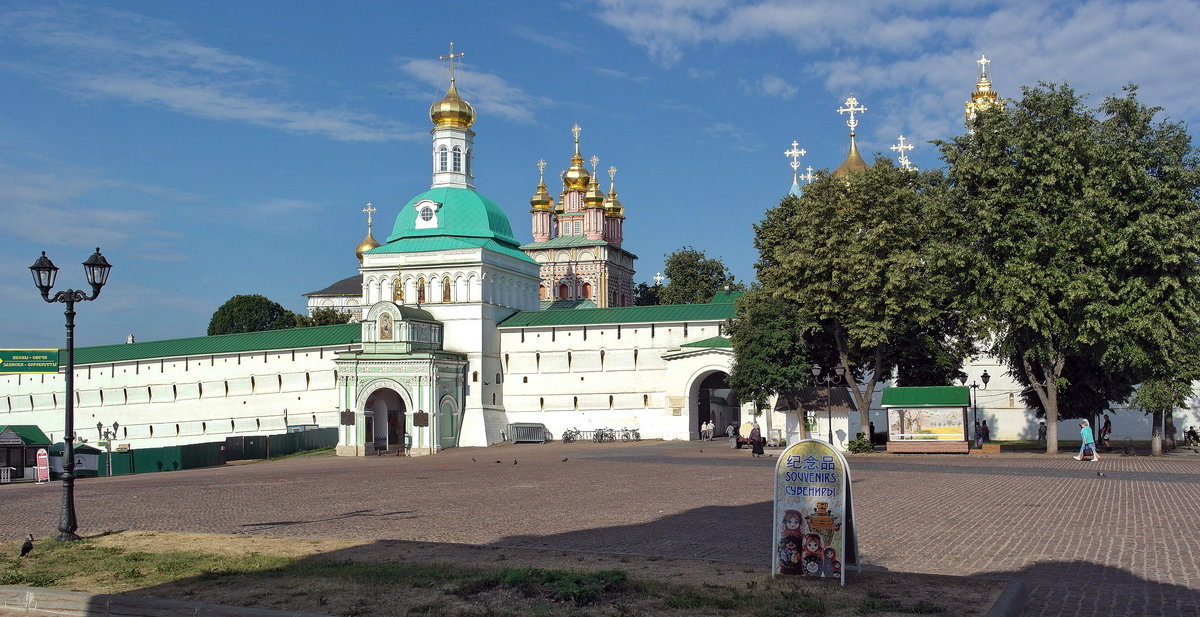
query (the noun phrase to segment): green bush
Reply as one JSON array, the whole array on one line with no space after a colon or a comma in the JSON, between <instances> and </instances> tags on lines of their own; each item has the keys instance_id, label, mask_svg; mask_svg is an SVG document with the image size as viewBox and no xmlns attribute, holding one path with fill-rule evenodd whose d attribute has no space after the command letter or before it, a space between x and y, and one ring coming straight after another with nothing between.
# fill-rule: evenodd
<instances>
[{"instance_id":1,"label":"green bush","mask_svg":"<svg viewBox=\"0 0 1200 617\"><path fill-rule=\"evenodd\" d=\"M858 438L848 443L847 446L848 450L852 453L868 453L874 451L874 447L869 438L860 434Z\"/></svg>"}]
</instances>

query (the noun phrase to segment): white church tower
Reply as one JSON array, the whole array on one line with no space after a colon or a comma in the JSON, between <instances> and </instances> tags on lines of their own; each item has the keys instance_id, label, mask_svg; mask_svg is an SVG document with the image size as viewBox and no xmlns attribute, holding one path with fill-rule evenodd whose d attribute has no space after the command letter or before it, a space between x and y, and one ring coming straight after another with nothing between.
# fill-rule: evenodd
<instances>
[{"instance_id":1,"label":"white church tower","mask_svg":"<svg viewBox=\"0 0 1200 617\"><path fill-rule=\"evenodd\" d=\"M503 374L497 324L517 311L538 309L539 265L519 249L506 214L490 199L474 191L473 148L475 109L457 93L453 63L464 54L454 52L452 44L450 54L441 58L450 61L450 82L446 95L430 107L433 163L431 188L415 196L398 212L390 235L383 245L362 253L363 302L369 316L401 320L411 313L419 323L426 313L442 326L441 356L461 358L462 382L434 375L441 368L418 362L394 366L396 370L432 371L410 391L406 380L392 379L407 416L423 411L434 414L418 421L429 421L433 451L454 445L483 446L500 441L507 422L503 398ZM364 356L369 356L383 334L379 320L366 319L363 325ZM359 398L373 396L367 387L354 394ZM432 398L420 394L420 387L432 389ZM401 336L398 326L385 334ZM419 360L411 351L407 360ZM418 419L410 416L407 428ZM389 353L404 351L388 347ZM413 443L417 452L423 444Z\"/></svg>"}]
</instances>

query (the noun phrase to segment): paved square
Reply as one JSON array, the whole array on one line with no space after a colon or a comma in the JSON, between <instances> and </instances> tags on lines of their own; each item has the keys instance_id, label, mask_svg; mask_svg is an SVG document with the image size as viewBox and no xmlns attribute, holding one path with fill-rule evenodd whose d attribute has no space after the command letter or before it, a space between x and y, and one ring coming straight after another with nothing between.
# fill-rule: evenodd
<instances>
[{"instance_id":1,"label":"paved square","mask_svg":"<svg viewBox=\"0 0 1200 617\"><path fill-rule=\"evenodd\" d=\"M753 563L768 571L772 540L771 507L774 458L752 459L747 450L732 450L725 441L616 444L560 443L454 449L432 457L307 458L188 471L80 480L75 487L81 535L124 529L375 540L396 539L610 552ZM1069 455L897 456L878 454L849 458L860 547L866 564L901 571L1022 578L1030 597L1028 616L1072 615L1200 616L1200 456L1173 455L1159 459L1110 455L1099 463L1077 463ZM5 520L0 539L14 541L28 532L47 537L56 531L62 484L0 486Z\"/></svg>"}]
</instances>

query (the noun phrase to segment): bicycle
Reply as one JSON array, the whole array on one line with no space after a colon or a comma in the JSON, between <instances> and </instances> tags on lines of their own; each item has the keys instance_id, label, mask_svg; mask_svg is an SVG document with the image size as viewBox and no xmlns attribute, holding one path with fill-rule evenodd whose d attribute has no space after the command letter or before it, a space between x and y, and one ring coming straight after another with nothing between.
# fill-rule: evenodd
<instances>
[{"instance_id":1,"label":"bicycle","mask_svg":"<svg viewBox=\"0 0 1200 617\"><path fill-rule=\"evenodd\" d=\"M620 432L621 437L622 441L626 442L633 441L640 441L640 432L636 429L622 428Z\"/></svg>"},{"instance_id":2,"label":"bicycle","mask_svg":"<svg viewBox=\"0 0 1200 617\"><path fill-rule=\"evenodd\" d=\"M605 441L613 442L616 438L616 433L614 429L604 428L599 428L594 431L593 441L596 443L601 443Z\"/></svg>"},{"instance_id":3,"label":"bicycle","mask_svg":"<svg viewBox=\"0 0 1200 617\"><path fill-rule=\"evenodd\" d=\"M575 428L564 430L562 438L563 443L571 443L577 440L582 434L580 430Z\"/></svg>"}]
</instances>

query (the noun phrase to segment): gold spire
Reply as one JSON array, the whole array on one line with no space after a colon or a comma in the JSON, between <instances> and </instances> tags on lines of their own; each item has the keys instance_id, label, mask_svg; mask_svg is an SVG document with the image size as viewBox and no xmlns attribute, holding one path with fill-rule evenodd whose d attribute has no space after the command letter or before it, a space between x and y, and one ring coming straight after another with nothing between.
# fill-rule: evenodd
<instances>
[{"instance_id":1,"label":"gold spire","mask_svg":"<svg viewBox=\"0 0 1200 617\"><path fill-rule=\"evenodd\" d=\"M592 176L586 193L583 200L585 208L603 208L605 197L599 186L598 181L597 167L599 160L598 156L593 156L590 160L592 167Z\"/></svg>"},{"instance_id":2,"label":"gold spire","mask_svg":"<svg viewBox=\"0 0 1200 617\"><path fill-rule=\"evenodd\" d=\"M608 173L610 177L610 189L604 203L605 211L605 216L611 218L623 218L624 210L623 205L618 198L615 189L615 176L618 169L614 166L609 166Z\"/></svg>"},{"instance_id":3,"label":"gold spire","mask_svg":"<svg viewBox=\"0 0 1200 617\"><path fill-rule=\"evenodd\" d=\"M358 244L355 254L361 264L363 260L363 253L380 246L380 243L372 236L372 214L377 211L369 201L362 211L367 214L367 223L368 225L367 234L363 241Z\"/></svg>"},{"instance_id":4,"label":"gold spire","mask_svg":"<svg viewBox=\"0 0 1200 617\"><path fill-rule=\"evenodd\" d=\"M430 109L430 117L436 127L447 127L470 128L475 119L475 111L471 105L460 97L455 84L454 70L455 60L466 54L462 52L454 53L454 43L450 41L450 53L445 56L439 56L439 59L449 61L450 84L446 95L440 100L434 103Z\"/></svg>"},{"instance_id":5,"label":"gold spire","mask_svg":"<svg viewBox=\"0 0 1200 617\"><path fill-rule=\"evenodd\" d=\"M544 170L547 164L544 160L540 160L536 163L539 170L539 182L537 187L537 191L530 200L531 208L531 212L550 210L554 203L553 199L548 192L547 187L544 181Z\"/></svg>"},{"instance_id":6,"label":"gold spire","mask_svg":"<svg viewBox=\"0 0 1200 617\"><path fill-rule=\"evenodd\" d=\"M965 103L965 115L968 122L975 117L978 111L1002 104L988 77L987 66L991 61L981 54L981 58L975 62L981 65L981 75L973 92L971 100Z\"/></svg>"},{"instance_id":7,"label":"gold spire","mask_svg":"<svg viewBox=\"0 0 1200 617\"><path fill-rule=\"evenodd\" d=\"M855 130L858 124L855 114L867 111L866 106L861 106L854 95L846 99L843 107L837 110L838 114L845 113L850 113L847 125L850 129L850 150L846 160L831 174L836 177L844 177L852 172L867 169L867 165L857 150L855 138Z\"/></svg>"},{"instance_id":8,"label":"gold spire","mask_svg":"<svg viewBox=\"0 0 1200 617\"><path fill-rule=\"evenodd\" d=\"M574 140L575 149L574 154L571 159L571 166L561 175L565 190L586 190L591 180L591 176L584 165L584 161L580 153L579 142L579 137L581 130L577 122L572 129Z\"/></svg>"}]
</instances>

